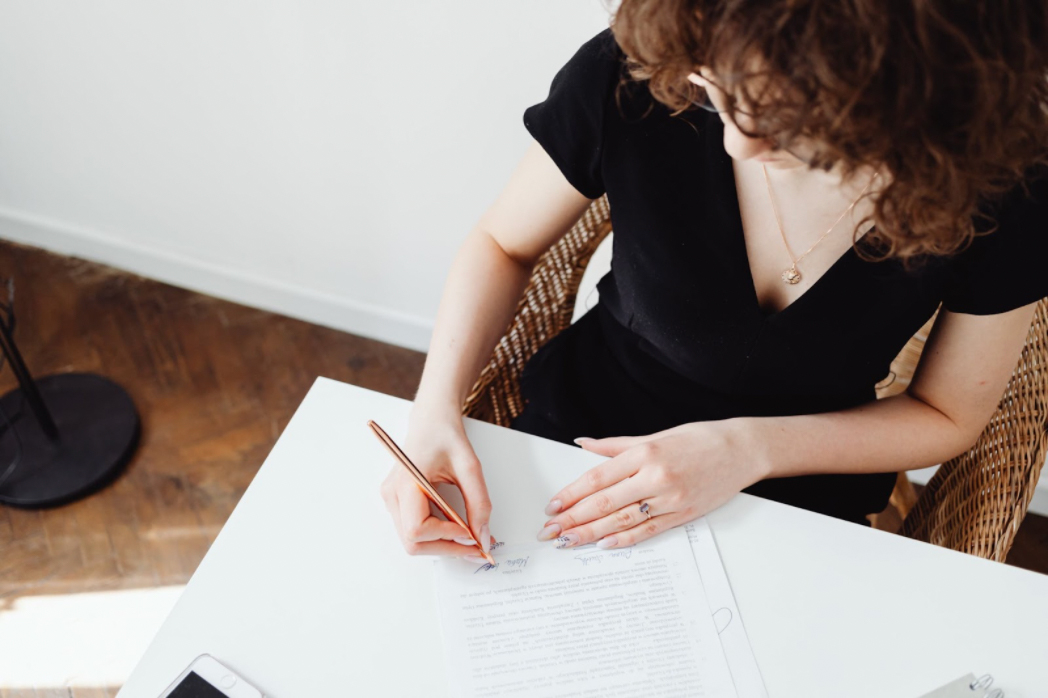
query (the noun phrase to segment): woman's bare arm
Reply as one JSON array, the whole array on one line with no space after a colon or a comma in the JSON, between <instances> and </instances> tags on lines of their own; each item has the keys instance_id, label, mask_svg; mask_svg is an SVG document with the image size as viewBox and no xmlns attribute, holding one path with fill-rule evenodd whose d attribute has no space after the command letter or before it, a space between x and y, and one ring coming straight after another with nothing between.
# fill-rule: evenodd
<instances>
[{"instance_id":1,"label":"woman's bare arm","mask_svg":"<svg viewBox=\"0 0 1048 698\"><path fill-rule=\"evenodd\" d=\"M432 482L453 483L462 491L472 540L459 525L431 515L427 500L402 468L394 467L379 489L406 551L410 554L456 555L469 558L477 552L472 541L478 540L486 553L492 540L488 524L492 507L480 464L465 434L461 406L511 319L537 259L576 222L591 202L569 183L541 146L534 140L499 196L469 234L456 255L446 281L420 384L412 407L405 449Z\"/></svg>"},{"instance_id":2,"label":"woman's bare arm","mask_svg":"<svg viewBox=\"0 0 1048 698\"><path fill-rule=\"evenodd\" d=\"M976 441L996 409L1019 356L1033 316L1035 303L1002 314L982 316L952 313L942 310L934 325L911 384L905 393L842 411L811 415L739 419L740 430L746 435L768 478L818 473L863 473L908 470L939 464L966 450Z\"/></svg>"},{"instance_id":3,"label":"woman's bare arm","mask_svg":"<svg viewBox=\"0 0 1048 698\"><path fill-rule=\"evenodd\" d=\"M467 237L456 255L445 284L416 400L431 405L459 409L510 322L537 259L572 227L591 202L570 185L542 147L534 140L504 189Z\"/></svg>"},{"instance_id":4,"label":"woman's bare arm","mask_svg":"<svg viewBox=\"0 0 1048 698\"><path fill-rule=\"evenodd\" d=\"M936 322L913 381L906 393L847 410L811 415L744 418L688 423L652 434L580 440L582 448L610 457L555 493L546 510L551 517L538 533L540 541L556 537L561 548L596 542L599 547L626 547L715 509L745 487L765 478L824 473L863 473L899 471L934 465L957 455L976 441L999 401L1027 333L1034 308L1033 304L991 317L941 313ZM645 501L656 514L647 520L636 503Z\"/></svg>"}]
</instances>

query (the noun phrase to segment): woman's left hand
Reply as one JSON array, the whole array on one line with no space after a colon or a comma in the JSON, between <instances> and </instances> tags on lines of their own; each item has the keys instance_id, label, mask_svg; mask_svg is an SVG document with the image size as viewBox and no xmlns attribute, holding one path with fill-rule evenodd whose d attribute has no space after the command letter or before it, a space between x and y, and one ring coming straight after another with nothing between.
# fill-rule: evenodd
<instances>
[{"instance_id":1,"label":"woman's left hand","mask_svg":"<svg viewBox=\"0 0 1048 698\"><path fill-rule=\"evenodd\" d=\"M539 536L539 540L557 539L557 547L570 547L593 542L603 549L633 545L669 528L686 523L718 507L744 488L766 477L770 469L732 420L690 423L644 436L576 440L585 450L612 457L588 471L554 495L545 513L551 516ZM649 517L640 510L642 502L647 504Z\"/></svg>"}]
</instances>

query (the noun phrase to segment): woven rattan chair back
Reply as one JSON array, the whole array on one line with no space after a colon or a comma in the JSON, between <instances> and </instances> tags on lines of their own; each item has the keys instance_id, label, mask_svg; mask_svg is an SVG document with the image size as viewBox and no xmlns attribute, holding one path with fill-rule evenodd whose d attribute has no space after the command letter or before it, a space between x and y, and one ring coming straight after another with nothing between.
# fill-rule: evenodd
<instances>
[{"instance_id":1,"label":"woven rattan chair back","mask_svg":"<svg viewBox=\"0 0 1048 698\"><path fill-rule=\"evenodd\" d=\"M1048 298L1040 302L1021 356L997 410L978 442L963 454L941 465L903 521L903 535L986 558L1003 561L1028 507L1048 448ZM523 409L520 393L520 373L534 353L571 323L576 297L585 268L597 247L612 229L607 196L595 200L571 230L538 260L509 328L502 337L463 406L463 414L506 427ZM908 342L892 365L893 380L877 390L879 398L906 389L920 355L932 320Z\"/></svg>"},{"instance_id":2,"label":"woven rattan chair back","mask_svg":"<svg viewBox=\"0 0 1048 698\"><path fill-rule=\"evenodd\" d=\"M598 246L611 230L610 211L606 195L594 201L568 233L543 254L537 262L508 329L495 348L492 358L482 371L463 407L464 414L502 426L508 426L523 409L520 393L520 376L525 364L545 343L571 324L577 292L587 265Z\"/></svg>"},{"instance_id":3,"label":"woven rattan chair back","mask_svg":"<svg viewBox=\"0 0 1048 698\"><path fill-rule=\"evenodd\" d=\"M904 518L900 533L910 537L997 561L1004 561L1031 501L1048 452L1048 302L1048 298L1039 301L1022 352L996 411L976 443L963 453L941 465L921 493L915 505ZM930 323L912 339L892 366L902 390L909 383L924 345Z\"/></svg>"}]
</instances>

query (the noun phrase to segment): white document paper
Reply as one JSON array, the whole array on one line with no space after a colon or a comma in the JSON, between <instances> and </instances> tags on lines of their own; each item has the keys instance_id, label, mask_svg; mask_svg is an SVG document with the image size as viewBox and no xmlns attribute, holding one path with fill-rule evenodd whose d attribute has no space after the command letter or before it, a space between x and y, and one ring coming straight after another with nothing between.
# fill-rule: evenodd
<instances>
[{"instance_id":1,"label":"white document paper","mask_svg":"<svg viewBox=\"0 0 1048 698\"><path fill-rule=\"evenodd\" d=\"M739 698L768 698L768 693L755 658L711 529L705 516L685 525L702 582L706 597Z\"/></svg>"},{"instance_id":2,"label":"white document paper","mask_svg":"<svg viewBox=\"0 0 1048 698\"><path fill-rule=\"evenodd\" d=\"M559 550L549 543L504 545L493 551L497 565L473 565L458 559L436 560L436 585L452 696L663 696L733 698L737 695L706 597L686 530L678 527L629 548L602 550L591 545Z\"/></svg>"}]
</instances>

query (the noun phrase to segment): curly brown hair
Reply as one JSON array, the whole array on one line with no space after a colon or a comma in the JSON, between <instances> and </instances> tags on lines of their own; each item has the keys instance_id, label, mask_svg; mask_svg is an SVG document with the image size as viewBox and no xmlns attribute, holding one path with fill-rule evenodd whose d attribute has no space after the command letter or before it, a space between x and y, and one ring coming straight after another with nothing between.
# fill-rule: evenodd
<instances>
[{"instance_id":1,"label":"curly brown hair","mask_svg":"<svg viewBox=\"0 0 1048 698\"><path fill-rule=\"evenodd\" d=\"M797 135L819 144L819 152L809 166L828 170L837 165L846 180L864 166L887 169L892 181L876 196L873 213L857 223L852 237L872 217L877 258L896 257L908 262L924 255L946 255L965 247L976 234L973 216L996 223L979 209L980 200L995 202L1021 182L1024 186L1031 167L1048 164L1048 4L1040 0L623 0L611 17L611 31L626 56L627 74L620 84L646 81L652 97L678 115L694 107L703 90L685 77L700 65L711 66L729 94L740 94L759 129L743 134L787 143Z\"/></svg>"}]
</instances>

